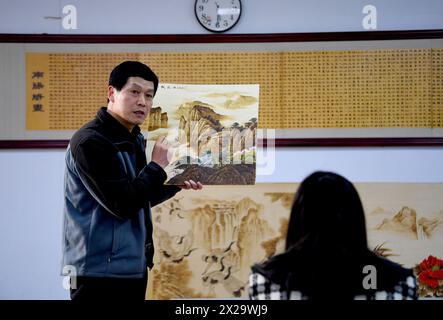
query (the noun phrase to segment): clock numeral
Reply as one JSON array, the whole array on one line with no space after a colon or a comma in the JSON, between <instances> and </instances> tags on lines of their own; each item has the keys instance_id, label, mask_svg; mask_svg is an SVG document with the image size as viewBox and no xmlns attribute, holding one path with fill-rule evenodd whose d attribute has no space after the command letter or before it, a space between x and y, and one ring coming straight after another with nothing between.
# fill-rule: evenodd
<instances>
[{"instance_id":1,"label":"clock numeral","mask_svg":"<svg viewBox=\"0 0 443 320\"><path fill-rule=\"evenodd\" d=\"M210 17L207 16L206 13L203 13L201 16L201 20L205 23L209 25L211 24L211 20Z\"/></svg>"},{"instance_id":2,"label":"clock numeral","mask_svg":"<svg viewBox=\"0 0 443 320\"><path fill-rule=\"evenodd\" d=\"M228 20L224 20L223 26L224 25L226 27L229 25L227 21Z\"/></svg>"},{"instance_id":3,"label":"clock numeral","mask_svg":"<svg viewBox=\"0 0 443 320\"><path fill-rule=\"evenodd\" d=\"M201 5L197 8L199 8L199 11L203 11L204 10L204 6L202 5Z\"/></svg>"}]
</instances>

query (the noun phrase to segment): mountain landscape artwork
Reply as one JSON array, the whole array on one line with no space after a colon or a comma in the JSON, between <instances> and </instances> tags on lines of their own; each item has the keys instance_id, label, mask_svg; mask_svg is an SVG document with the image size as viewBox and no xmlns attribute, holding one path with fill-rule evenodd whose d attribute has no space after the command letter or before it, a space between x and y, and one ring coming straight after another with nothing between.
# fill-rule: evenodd
<instances>
[{"instance_id":1,"label":"mountain landscape artwork","mask_svg":"<svg viewBox=\"0 0 443 320\"><path fill-rule=\"evenodd\" d=\"M243 299L248 297L248 278L252 265L284 251L290 213L294 196L299 183L257 183L253 185L222 186L218 185L206 186L201 191L185 190L168 200L152 208L152 217L154 225L154 245L155 249L154 266L150 272L147 299L205 299L209 298L228 299ZM364 207L369 249L382 256L409 268L413 268L430 255L443 259L443 184L397 183L355 183Z\"/></svg>"},{"instance_id":2,"label":"mountain landscape artwork","mask_svg":"<svg viewBox=\"0 0 443 320\"><path fill-rule=\"evenodd\" d=\"M256 135L258 123L259 91L259 85L214 85L170 84L160 83L154 101L153 107L147 120L148 134L147 154L150 155L155 142L161 135L166 137L171 148L170 163L165 169L167 176L166 184L180 185L189 180L199 181L207 185L250 185L255 183L256 169Z\"/></svg>"}]
</instances>

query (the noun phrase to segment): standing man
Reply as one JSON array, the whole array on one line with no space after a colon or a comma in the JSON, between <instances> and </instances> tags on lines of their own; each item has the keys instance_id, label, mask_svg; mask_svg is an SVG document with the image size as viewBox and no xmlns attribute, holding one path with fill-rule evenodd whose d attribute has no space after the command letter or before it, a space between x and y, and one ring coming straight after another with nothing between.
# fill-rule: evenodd
<instances>
[{"instance_id":1,"label":"standing man","mask_svg":"<svg viewBox=\"0 0 443 320\"><path fill-rule=\"evenodd\" d=\"M67 149L64 192L63 267L75 272L76 276L71 283L71 300L116 299L144 300L147 283L147 267L152 268L154 251L152 235L153 227L150 208L172 197L181 189L191 189L198 190L203 187L199 182L187 181L183 187L163 185L167 177L164 169L168 164L168 145L164 136L157 140L152 152L151 163L146 161L144 139L139 127L149 114L158 85L158 79L154 72L146 65L136 61L125 61L114 68L110 75L108 90L108 106L100 109L95 119L85 125L74 134Z\"/></svg>"}]
</instances>

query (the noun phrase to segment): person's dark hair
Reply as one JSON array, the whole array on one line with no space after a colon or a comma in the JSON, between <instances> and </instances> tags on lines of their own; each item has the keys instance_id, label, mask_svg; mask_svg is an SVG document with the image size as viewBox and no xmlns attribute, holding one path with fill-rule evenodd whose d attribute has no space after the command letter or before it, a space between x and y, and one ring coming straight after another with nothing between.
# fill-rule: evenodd
<instances>
[{"instance_id":1,"label":"person's dark hair","mask_svg":"<svg viewBox=\"0 0 443 320\"><path fill-rule=\"evenodd\" d=\"M158 85L158 78L156 74L146 65L140 62L136 61L124 61L115 67L110 74L109 79L109 85L115 87L119 92L126 83L129 77L140 77L148 81L152 81L154 85L154 96L156 92Z\"/></svg>"},{"instance_id":2,"label":"person's dark hair","mask_svg":"<svg viewBox=\"0 0 443 320\"><path fill-rule=\"evenodd\" d=\"M358 193L353 184L342 176L331 172L322 172L318 171L305 178L297 190L291 211L286 242L286 249L288 250L295 247L302 251L307 250L315 255L321 255L328 251L332 250L339 256L348 256L366 252L368 248L364 210Z\"/></svg>"},{"instance_id":3,"label":"person's dark hair","mask_svg":"<svg viewBox=\"0 0 443 320\"><path fill-rule=\"evenodd\" d=\"M368 247L364 210L358 192L352 183L340 175L330 172L322 172L318 171L310 175L302 181L296 193L292 207L289 221L285 252L271 257L265 263L253 265L252 270L266 276L267 278L285 288L286 292L300 291L311 299L353 299L356 295L365 294L374 294L375 290L392 290L397 283L412 273L409 269L404 269L390 261L379 257L372 251ZM377 281L376 288L369 291L362 284L364 267L368 265L374 266L377 271Z\"/></svg>"}]
</instances>

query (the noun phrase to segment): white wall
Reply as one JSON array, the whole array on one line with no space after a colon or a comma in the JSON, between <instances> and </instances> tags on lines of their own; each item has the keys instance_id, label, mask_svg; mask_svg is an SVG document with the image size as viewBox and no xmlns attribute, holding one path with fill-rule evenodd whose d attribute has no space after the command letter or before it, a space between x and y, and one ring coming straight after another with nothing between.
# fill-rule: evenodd
<instances>
[{"instance_id":1,"label":"white wall","mask_svg":"<svg viewBox=\"0 0 443 320\"><path fill-rule=\"evenodd\" d=\"M68 297L68 292L63 289L60 273L61 257L61 236L62 226L64 150L41 150L37 151L21 150L0 150L0 240L0 299L63 299Z\"/></svg>"},{"instance_id":2,"label":"white wall","mask_svg":"<svg viewBox=\"0 0 443 320\"><path fill-rule=\"evenodd\" d=\"M310 173L317 170L333 171L343 175L353 182L374 182L439 183L443 182L443 148L281 148L276 151L276 161L275 170L272 175L257 175L257 182L300 182Z\"/></svg>"},{"instance_id":3,"label":"white wall","mask_svg":"<svg viewBox=\"0 0 443 320\"><path fill-rule=\"evenodd\" d=\"M0 33L73 33L88 34L92 33L149 34L166 34L209 33L197 23L194 13L194 0L128 0L124 1L120 0L0 0ZM362 31L363 7L369 4L377 8L378 21L377 26L378 30L429 29L443 29L443 0L309 0L242 0L243 11L239 22L229 33L325 32L332 31ZM77 30L64 30L60 19L65 16L62 10L68 3L77 7Z\"/></svg>"},{"instance_id":4,"label":"white wall","mask_svg":"<svg viewBox=\"0 0 443 320\"><path fill-rule=\"evenodd\" d=\"M62 288L62 280L59 275L61 250L62 194L64 162L64 150L0 150L0 299L67 299L69 293ZM193 10L194 0L145 0L124 2L115 0L67 1L0 0L0 33L207 33L195 20ZM394 0L387 1L337 0L332 7L329 0L296 1L292 0L243 0L244 13L240 22L231 32L240 33L343 31L361 30L362 8L364 4L377 5L379 30L443 28L443 0L416 1ZM314 170L331 170L342 174L354 182L443 182L443 148L284 148L276 151L276 171L271 175L257 177L257 182L290 182L299 181ZM60 16L63 6L68 3L77 5L79 30L62 30L60 20L44 19L45 16Z\"/></svg>"}]
</instances>

